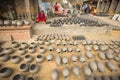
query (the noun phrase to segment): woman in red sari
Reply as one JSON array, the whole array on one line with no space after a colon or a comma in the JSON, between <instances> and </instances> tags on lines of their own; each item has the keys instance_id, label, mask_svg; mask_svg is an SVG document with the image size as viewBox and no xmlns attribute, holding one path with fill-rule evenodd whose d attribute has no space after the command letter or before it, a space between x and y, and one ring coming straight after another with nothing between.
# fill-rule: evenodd
<instances>
[{"instance_id":1,"label":"woman in red sari","mask_svg":"<svg viewBox=\"0 0 120 80\"><path fill-rule=\"evenodd\" d=\"M54 4L55 13L58 13L59 9L59 4L58 6L57 1L55 5Z\"/></svg>"},{"instance_id":2,"label":"woman in red sari","mask_svg":"<svg viewBox=\"0 0 120 80\"><path fill-rule=\"evenodd\" d=\"M44 11L42 11L38 13L36 20L36 22L42 22L46 23L46 17L44 13Z\"/></svg>"}]
</instances>

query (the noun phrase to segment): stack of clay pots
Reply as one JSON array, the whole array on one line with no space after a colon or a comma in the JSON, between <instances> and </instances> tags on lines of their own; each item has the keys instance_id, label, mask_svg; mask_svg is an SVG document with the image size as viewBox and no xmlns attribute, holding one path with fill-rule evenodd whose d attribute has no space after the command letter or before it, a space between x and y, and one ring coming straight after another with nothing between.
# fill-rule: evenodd
<instances>
[{"instance_id":1,"label":"stack of clay pots","mask_svg":"<svg viewBox=\"0 0 120 80\"><path fill-rule=\"evenodd\" d=\"M0 20L0 27L6 26L7 28L7 26L11 27L12 26L16 27L20 27L25 25L26 26L31 24L31 22L27 20Z\"/></svg>"}]
</instances>

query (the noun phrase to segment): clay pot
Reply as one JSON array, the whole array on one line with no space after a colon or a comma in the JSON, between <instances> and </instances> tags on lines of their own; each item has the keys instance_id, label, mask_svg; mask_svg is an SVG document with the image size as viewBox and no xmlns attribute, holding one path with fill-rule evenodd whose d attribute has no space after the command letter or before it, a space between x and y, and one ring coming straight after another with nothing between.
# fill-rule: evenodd
<instances>
[{"instance_id":1,"label":"clay pot","mask_svg":"<svg viewBox=\"0 0 120 80\"><path fill-rule=\"evenodd\" d=\"M63 46L64 46L68 43L66 41L62 41Z\"/></svg>"},{"instance_id":2,"label":"clay pot","mask_svg":"<svg viewBox=\"0 0 120 80\"><path fill-rule=\"evenodd\" d=\"M44 47L40 47L39 50L40 53L44 53L45 52L45 48Z\"/></svg>"},{"instance_id":3,"label":"clay pot","mask_svg":"<svg viewBox=\"0 0 120 80\"><path fill-rule=\"evenodd\" d=\"M5 78L11 75L12 73L12 69L8 67L4 67L0 69L0 76L1 78Z\"/></svg>"},{"instance_id":4,"label":"clay pot","mask_svg":"<svg viewBox=\"0 0 120 80\"><path fill-rule=\"evenodd\" d=\"M17 21L15 19L13 22L12 20L12 25L15 26L17 26Z\"/></svg>"},{"instance_id":5,"label":"clay pot","mask_svg":"<svg viewBox=\"0 0 120 80\"><path fill-rule=\"evenodd\" d=\"M66 67L62 70L63 77L64 75L64 80L67 80L70 74L70 70Z\"/></svg>"},{"instance_id":6,"label":"clay pot","mask_svg":"<svg viewBox=\"0 0 120 80\"><path fill-rule=\"evenodd\" d=\"M57 53L61 53L61 49L59 48L57 48L56 51Z\"/></svg>"},{"instance_id":7,"label":"clay pot","mask_svg":"<svg viewBox=\"0 0 120 80\"><path fill-rule=\"evenodd\" d=\"M30 76L25 80L36 80L36 78L32 76Z\"/></svg>"},{"instance_id":8,"label":"clay pot","mask_svg":"<svg viewBox=\"0 0 120 80\"><path fill-rule=\"evenodd\" d=\"M60 66L62 62L62 58L59 56L57 56L56 59L56 63L59 67Z\"/></svg>"},{"instance_id":9,"label":"clay pot","mask_svg":"<svg viewBox=\"0 0 120 80\"><path fill-rule=\"evenodd\" d=\"M43 42L46 44L44 45L48 45L46 46L50 45L50 42L48 41Z\"/></svg>"},{"instance_id":10,"label":"clay pot","mask_svg":"<svg viewBox=\"0 0 120 80\"><path fill-rule=\"evenodd\" d=\"M5 51L6 54L10 54L14 52L15 51L11 48L6 48Z\"/></svg>"},{"instance_id":11,"label":"clay pot","mask_svg":"<svg viewBox=\"0 0 120 80\"><path fill-rule=\"evenodd\" d=\"M24 20L24 24L26 25L30 25L30 21L26 20Z\"/></svg>"},{"instance_id":12,"label":"clay pot","mask_svg":"<svg viewBox=\"0 0 120 80\"><path fill-rule=\"evenodd\" d=\"M15 55L15 57L14 55L11 59L14 64L19 63L21 59L20 57Z\"/></svg>"},{"instance_id":13,"label":"clay pot","mask_svg":"<svg viewBox=\"0 0 120 80\"><path fill-rule=\"evenodd\" d=\"M51 45L49 48L49 51L53 51L53 47Z\"/></svg>"},{"instance_id":14,"label":"clay pot","mask_svg":"<svg viewBox=\"0 0 120 80\"><path fill-rule=\"evenodd\" d=\"M11 21L7 20L5 20L4 23L5 26L10 26L11 25Z\"/></svg>"},{"instance_id":15,"label":"clay pot","mask_svg":"<svg viewBox=\"0 0 120 80\"><path fill-rule=\"evenodd\" d=\"M4 24L3 20L0 20L0 26L4 26Z\"/></svg>"},{"instance_id":16,"label":"clay pot","mask_svg":"<svg viewBox=\"0 0 120 80\"><path fill-rule=\"evenodd\" d=\"M12 80L25 80L25 76L22 74L17 74L13 76Z\"/></svg>"},{"instance_id":17,"label":"clay pot","mask_svg":"<svg viewBox=\"0 0 120 80\"><path fill-rule=\"evenodd\" d=\"M44 43L44 41L40 40L38 42L40 45Z\"/></svg>"},{"instance_id":18,"label":"clay pot","mask_svg":"<svg viewBox=\"0 0 120 80\"><path fill-rule=\"evenodd\" d=\"M70 64L69 63L69 61L67 57L62 57L62 62L66 65Z\"/></svg>"},{"instance_id":19,"label":"clay pot","mask_svg":"<svg viewBox=\"0 0 120 80\"><path fill-rule=\"evenodd\" d=\"M72 48L68 48L68 51L71 52L74 50Z\"/></svg>"},{"instance_id":20,"label":"clay pot","mask_svg":"<svg viewBox=\"0 0 120 80\"><path fill-rule=\"evenodd\" d=\"M0 54L0 61L4 61L2 62L9 60L10 56L7 54L4 53Z\"/></svg>"},{"instance_id":21,"label":"clay pot","mask_svg":"<svg viewBox=\"0 0 120 80\"><path fill-rule=\"evenodd\" d=\"M80 52L81 51L80 48L76 48L76 52Z\"/></svg>"},{"instance_id":22,"label":"clay pot","mask_svg":"<svg viewBox=\"0 0 120 80\"><path fill-rule=\"evenodd\" d=\"M22 21L17 21L17 26L23 26L24 22Z\"/></svg>"},{"instance_id":23,"label":"clay pot","mask_svg":"<svg viewBox=\"0 0 120 80\"><path fill-rule=\"evenodd\" d=\"M56 44L56 46L60 46L60 41L57 41Z\"/></svg>"},{"instance_id":24,"label":"clay pot","mask_svg":"<svg viewBox=\"0 0 120 80\"><path fill-rule=\"evenodd\" d=\"M75 63L76 63L78 59L76 55L72 55L71 58L71 60Z\"/></svg>"},{"instance_id":25,"label":"clay pot","mask_svg":"<svg viewBox=\"0 0 120 80\"><path fill-rule=\"evenodd\" d=\"M73 45L73 41L70 41L69 44L72 45Z\"/></svg>"},{"instance_id":26,"label":"clay pot","mask_svg":"<svg viewBox=\"0 0 120 80\"><path fill-rule=\"evenodd\" d=\"M33 58L31 57L33 56L27 55L24 57L24 61L28 63L31 62L32 62Z\"/></svg>"},{"instance_id":27,"label":"clay pot","mask_svg":"<svg viewBox=\"0 0 120 80\"><path fill-rule=\"evenodd\" d=\"M22 42L21 45L22 48L26 49L28 46L28 44L24 42Z\"/></svg>"},{"instance_id":28,"label":"clay pot","mask_svg":"<svg viewBox=\"0 0 120 80\"><path fill-rule=\"evenodd\" d=\"M33 73L37 73L39 70L39 65L35 64L31 64L33 65L30 65L30 72Z\"/></svg>"},{"instance_id":29,"label":"clay pot","mask_svg":"<svg viewBox=\"0 0 120 80\"><path fill-rule=\"evenodd\" d=\"M15 48L19 47L19 43L15 41L12 42L12 47Z\"/></svg>"},{"instance_id":30,"label":"clay pot","mask_svg":"<svg viewBox=\"0 0 120 80\"><path fill-rule=\"evenodd\" d=\"M39 62L43 62L44 61L44 57L41 55L37 55L36 57L36 61Z\"/></svg>"},{"instance_id":31,"label":"clay pot","mask_svg":"<svg viewBox=\"0 0 120 80\"><path fill-rule=\"evenodd\" d=\"M19 48L18 51L19 54L21 55L25 54L25 50L23 48Z\"/></svg>"},{"instance_id":32,"label":"clay pot","mask_svg":"<svg viewBox=\"0 0 120 80\"><path fill-rule=\"evenodd\" d=\"M59 74L57 70L58 69L54 69L53 71L52 69L52 73L51 76L52 80L58 80L58 76Z\"/></svg>"},{"instance_id":33,"label":"clay pot","mask_svg":"<svg viewBox=\"0 0 120 80\"><path fill-rule=\"evenodd\" d=\"M23 63L19 66L19 70L23 72L25 72L29 70L29 65L24 63Z\"/></svg>"},{"instance_id":34,"label":"clay pot","mask_svg":"<svg viewBox=\"0 0 120 80\"><path fill-rule=\"evenodd\" d=\"M48 54L46 58L49 62L50 61L53 59L53 55L52 54Z\"/></svg>"},{"instance_id":35,"label":"clay pot","mask_svg":"<svg viewBox=\"0 0 120 80\"><path fill-rule=\"evenodd\" d=\"M67 52L67 48L65 46L63 49L63 52Z\"/></svg>"},{"instance_id":36,"label":"clay pot","mask_svg":"<svg viewBox=\"0 0 120 80\"><path fill-rule=\"evenodd\" d=\"M73 44L74 46L78 45L78 42L76 41L75 40Z\"/></svg>"},{"instance_id":37,"label":"clay pot","mask_svg":"<svg viewBox=\"0 0 120 80\"><path fill-rule=\"evenodd\" d=\"M36 46L36 43L32 42L31 44L30 42L30 47L32 47L36 48L37 44Z\"/></svg>"},{"instance_id":38,"label":"clay pot","mask_svg":"<svg viewBox=\"0 0 120 80\"><path fill-rule=\"evenodd\" d=\"M35 52L35 48L33 47L29 47L28 50L28 52L33 53Z\"/></svg>"}]
</instances>

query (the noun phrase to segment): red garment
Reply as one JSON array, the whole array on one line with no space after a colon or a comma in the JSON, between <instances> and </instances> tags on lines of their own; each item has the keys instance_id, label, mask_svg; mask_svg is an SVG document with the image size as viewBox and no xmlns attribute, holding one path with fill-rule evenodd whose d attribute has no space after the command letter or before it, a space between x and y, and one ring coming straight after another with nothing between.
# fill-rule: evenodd
<instances>
[{"instance_id":1,"label":"red garment","mask_svg":"<svg viewBox=\"0 0 120 80\"><path fill-rule=\"evenodd\" d=\"M46 19L45 14L38 13L38 15L36 19L37 22L46 22Z\"/></svg>"},{"instance_id":2,"label":"red garment","mask_svg":"<svg viewBox=\"0 0 120 80\"><path fill-rule=\"evenodd\" d=\"M55 11L59 11L59 7L56 3L54 7L55 9Z\"/></svg>"}]
</instances>

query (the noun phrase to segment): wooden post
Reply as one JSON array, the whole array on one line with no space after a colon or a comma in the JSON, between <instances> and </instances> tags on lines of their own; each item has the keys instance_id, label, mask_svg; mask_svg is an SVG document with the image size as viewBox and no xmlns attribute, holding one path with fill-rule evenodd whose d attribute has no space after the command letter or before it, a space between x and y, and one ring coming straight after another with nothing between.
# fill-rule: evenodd
<instances>
[{"instance_id":1,"label":"wooden post","mask_svg":"<svg viewBox=\"0 0 120 80\"><path fill-rule=\"evenodd\" d=\"M115 11L115 13L120 13L120 0L119 1L117 7Z\"/></svg>"},{"instance_id":2,"label":"wooden post","mask_svg":"<svg viewBox=\"0 0 120 80\"><path fill-rule=\"evenodd\" d=\"M25 1L26 11L28 15L28 19L31 20L32 20L31 17L30 7L30 3L29 0L23 0Z\"/></svg>"},{"instance_id":3,"label":"wooden post","mask_svg":"<svg viewBox=\"0 0 120 80\"><path fill-rule=\"evenodd\" d=\"M34 13L36 17L38 13L38 6L39 8L38 1L39 0L35 0L34 5Z\"/></svg>"},{"instance_id":4,"label":"wooden post","mask_svg":"<svg viewBox=\"0 0 120 80\"><path fill-rule=\"evenodd\" d=\"M97 4L97 11L99 14L100 10L101 5L100 0L99 0Z\"/></svg>"},{"instance_id":5,"label":"wooden post","mask_svg":"<svg viewBox=\"0 0 120 80\"><path fill-rule=\"evenodd\" d=\"M117 0L112 0L109 10L110 13L114 13L117 6Z\"/></svg>"}]
</instances>

